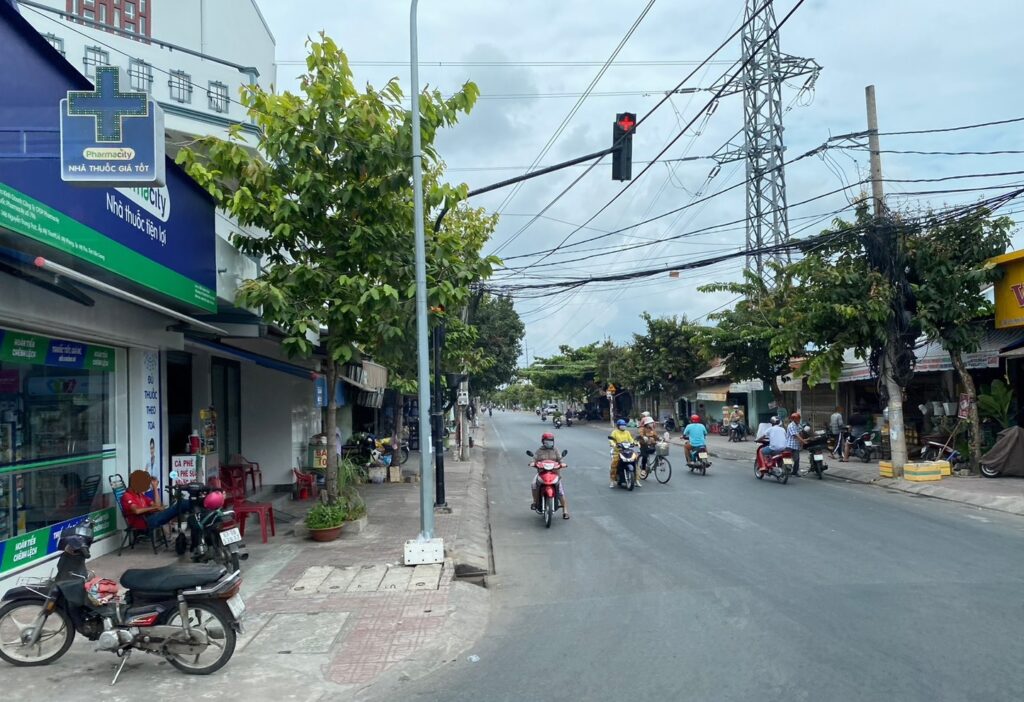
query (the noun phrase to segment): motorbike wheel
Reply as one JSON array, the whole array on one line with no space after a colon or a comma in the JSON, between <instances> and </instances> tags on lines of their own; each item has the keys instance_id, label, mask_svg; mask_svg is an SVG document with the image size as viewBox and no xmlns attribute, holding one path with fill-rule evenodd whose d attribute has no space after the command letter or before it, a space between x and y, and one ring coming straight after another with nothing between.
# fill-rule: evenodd
<instances>
[{"instance_id":1,"label":"motorbike wheel","mask_svg":"<svg viewBox=\"0 0 1024 702\"><path fill-rule=\"evenodd\" d=\"M635 475L633 470L624 470L625 485L627 490L632 491L635 486Z\"/></svg>"},{"instance_id":2,"label":"motorbike wheel","mask_svg":"<svg viewBox=\"0 0 1024 702\"><path fill-rule=\"evenodd\" d=\"M755 476L758 480L762 480L764 476L764 473L759 470L759 469L755 467Z\"/></svg>"},{"instance_id":3,"label":"motorbike wheel","mask_svg":"<svg viewBox=\"0 0 1024 702\"><path fill-rule=\"evenodd\" d=\"M980 470L982 475L987 478L996 478L1001 475L1001 471L995 468L990 465L984 464L980 464Z\"/></svg>"},{"instance_id":4,"label":"motorbike wheel","mask_svg":"<svg viewBox=\"0 0 1024 702\"><path fill-rule=\"evenodd\" d=\"M408 448L403 446L400 450L399 455L399 465L404 465L408 461L410 453Z\"/></svg>"},{"instance_id":5,"label":"motorbike wheel","mask_svg":"<svg viewBox=\"0 0 1024 702\"><path fill-rule=\"evenodd\" d=\"M862 449L861 456L863 463L869 463L873 455L873 451Z\"/></svg>"},{"instance_id":6,"label":"motorbike wheel","mask_svg":"<svg viewBox=\"0 0 1024 702\"><path fill-rule=\"evenodd\" d=\"M207 600L187 602L187 614L191 628L206 635L210 643L199 655L191 651L192 646L184 629L165 642L163 653L168 661L176 668L184 673L196 675L206 675L217 671L229 661L233 654L236 643L236 633L231 623L232 617L226 605L219 601ZM182 626L180 612L175 608L164 623L171 626ZM204 658L207 653L212 655Z\"/></svg>"},{"instance_id":7,"label":"motorbike wheel","mask_svg":"<svg viewBox=\"0 0 1024 702\"><path fill-rule=\"evenodd\" d=\"M784 469L780 473L776 473L775 477L779 483L783 484L787 484L790 474L789 469Z\"/></svg>"},{"instance_id":8,"label":"motorbike wheel","mask_svg":"<svg viewBox=\"0 0 1024 702\"><path fill-rule=\"evenodd\" d=\"M544 520L546 528L550 528L552 521L554 509L554 498L545 498Z\"/></svg>"},{"instance_id":9,"label":"motorbike wheel","mask_svg":"<svg viewBox=\"0 0 1024 702\"><path fill-rule=\"evenodd\" d=\"M654 468L654 473L657 481L661 484L666 484L670 480L672 473L672 467L669 461L662 457L657 462Z\"/></svg>"},{"instance_id":10,"label":"motorbike wheel","mask_svg":"<svg viewBox=\"0 0 1024 702\"><path fill-rule=\"evenodd\" d=\"M186 552L188 548L188 541L183 531L179 531L175 541L175 553L180 556Z\"/></svg>"},{"instance_id":11,"label":"motorbike wheel","mask_svg":"<svg viewBox=\"0 0 1024 702\"><path fill-rule=\"evenodd\" d=\"M75 630L68 615L61 609L56 609L45 618L38 643L30 649L25 649L20 642L20 632L33 622L45 604L40 600L14 600L0 607L0 658L15 666L28 667L47 665L64 655L71 645L75 636Z\"/></svg>"},{"instance_id":12,"label":"motorbike wheel","mask_svg":"<svg viewBox=\"0 0 1024 702\"><path fill-rule=\"evenodd\" d=\"M823 471L822 466L820 462L814 462L813 465L814 470L816 473L819 480L823 479Z\"/></svg>"},{"instance_id":13,"label":"motorbike wheel","mask_svg":"<svg viewBox=\"0 0 1024 702\"><path fill-rule=\"evenodd\" d=\"M706 475L707 467L708 467L706 463L702 462L699 468L701 476L705 476Z\"/></svg>"}]
</instances>

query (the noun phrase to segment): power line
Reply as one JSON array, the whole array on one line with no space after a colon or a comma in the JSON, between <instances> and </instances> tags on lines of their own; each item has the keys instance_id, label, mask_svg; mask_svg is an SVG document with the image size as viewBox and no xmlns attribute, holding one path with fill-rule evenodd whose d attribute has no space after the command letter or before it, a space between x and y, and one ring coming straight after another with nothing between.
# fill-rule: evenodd
<instances>
[{"instance_id":1,"label":"power line","mask_svg":"<svg viewBox=\"0 0 1024 702\"><path fill-rule=\"evenodd\" d=\"M430 61L421 59L418 64L422 67L591 67L604 65L605 61L578 61L556 60L516 61L481 60L477 61ZM680 66L697 65L703 62L695 60L630 60L616 62L613 67L650 66ZM408 67L408 60L369 60L357 61L349 61L350 66L383 67ZM275 62L279 65L306 65L306 60L289 59ZM732 62L723 60L711 63L727 64Z\"/></svg>"},{"instance_id":2,"label":"power line","mask_svg":"<svg viewBox=\"0 0 1024 702\"><path fill-rule=\"evenodd\" d=\"M953 127L884 132L879 132L878 136L918 135L925 134L953 132L1014 123L1024 122L1024 117L1018 117L1001 120L971 124Z\"/></svg>"}]
</instances>

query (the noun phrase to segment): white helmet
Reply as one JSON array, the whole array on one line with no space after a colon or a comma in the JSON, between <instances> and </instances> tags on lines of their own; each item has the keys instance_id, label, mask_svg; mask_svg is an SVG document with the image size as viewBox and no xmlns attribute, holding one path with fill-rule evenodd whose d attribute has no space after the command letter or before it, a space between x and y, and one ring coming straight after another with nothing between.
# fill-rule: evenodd
<instances>
[{"instance_id":1,"label":"white helmet","mask_svg":"<svg viewBox=\"0 0 1024 702\"><path fill-rule=\"evenodd\" d=\"M649 415L642 418L640 422L640 426L645 426L650 425L655 423L653 418Z\"/></svg>"}]
</instances>

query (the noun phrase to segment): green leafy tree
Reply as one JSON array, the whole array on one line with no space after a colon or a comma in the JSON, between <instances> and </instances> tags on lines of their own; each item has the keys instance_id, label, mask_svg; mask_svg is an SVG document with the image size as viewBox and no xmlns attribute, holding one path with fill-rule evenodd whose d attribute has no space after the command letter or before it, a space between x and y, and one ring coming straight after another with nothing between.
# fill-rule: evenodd
<instances>
[{"instance_id":1,"label":"green leafy tree","mask_svg":"<svg viewBox=\"0 0 1024 702\"><path fill-rule=\"evenodd\" d=\"M474 347L490 362L487 368L475 372L470 380L481 395L488 395L501 386L510 383L516 375L518 358L522 352L522 341L525 331L525 327L514 307L512 300L506 296L494 296L485 293L471 318L471 322L478 332Z\"/></svg>"},{"instance_id":2,"label":"green leafy tree","mask_svg":"<svg viewBox=\"0 0 1024 702\"><path fill-rule=\"evenodd\" d=\"M992 218L987 210L980 210L956 221L927 226L907 243L913 268L912 279L921 328L931 341L938 342L948 354L971 401L970 421L972 426L970 449L971 471L977 472L981 451L981 436L976 387L963 359L963 354L978 351L984 334L984 323L995 311L983 290L999 278L999 269L988 263L989 259L1004 253L1009 243L1013 223L1008 217Z\"/></svg>"},{"instance_id":3,"label":"green leafy tree","mask_svg":"<svg viewBox=\"0 0 1024 702\"><path fill-rule=\"evenodd\" d=\"M694 377L704 371L709 360L702 341L702 330L688 322L684 316L680 318L675 316L655 318L645 311L642 316L646 328L643 334L634 334L627 355L627 366L630 370L629 386L646 393L669 393L674 400L681 395L692 382Z\"/></svg>"},{"instance_id":4,"label":"green leafy tree","mask_svg":"<svg viewBox=\"0 0 1024 702\"><path fill-rule=\"evenodd\" d=\"M721 358L729 377L736 381L755 379L761 380L765 388L771 391L777 406L784 406L784 401L778 378L791 374L791 359L798 355L804 345L791 336L783 336L780 332L791 324L794 316L801 314L797 301L801 298L799 289L788 270L783 266L768 264L776 285L770 287L765 279L750 271L745 271L743 281L711 284L699 287L700 292L725 292L741 296L734 308L711 314L709 318L717 322L716 326L702 329L699 335L707 356Z\"/></svg>"},{"instance_id":5,"label":"green leafy tree","mask_svg":"<svg viewBox=\"0 0 1024 702\"><path fill-rule=\"evenodd\" d=\"M262 274L240 286L238 302L262 309L264 318L286 330L284 346L291 355L310 355L318 343L326 349L325 371L329 388L334 386L341 366L353 358L357 348L371 351L408 336L414 294L411 120L396 78L382 88L357 88L345 54L324 34L308 43L307 71L300 79L298 92L269 92L256 85L243 88L241 100L259 133L255 143L247 143L239 124L232 127L227 142L209 136L179 153L178 162L241 224L264 229L265 236L234 235L238 249L263 261ZM471 82L447 99L437 91L417 95L422 113L426 211L464 197L467 188L442 184L440 162L433 144L438 129L451 126L472 107L479 90ZM449 255L466 250L455 234L432 239L427 253L432 301L458 296L468 283L489 273L491 261ZM336 455L328 450L327 492L331 503L338 500ZM327 433L333 437L336 424L334 393L328 392Z\"/></svg>"}]
</instances>

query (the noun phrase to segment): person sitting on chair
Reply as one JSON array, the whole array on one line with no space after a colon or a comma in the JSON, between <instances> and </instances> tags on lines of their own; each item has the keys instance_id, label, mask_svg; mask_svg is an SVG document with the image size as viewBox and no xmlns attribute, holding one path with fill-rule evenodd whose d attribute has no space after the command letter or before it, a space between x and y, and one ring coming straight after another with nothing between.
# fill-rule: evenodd
<instances>
[{"instance_id":1,"label":"person sitting on chair","mask_svg":"<svg viewBox=\"0 0 1024 702\"><path fill-rule=\"evenodd\" d=\"M143 531L159 528L167 524L179 515L187 513L189 508L188 498L184 497L173 505L165 508L159 501L159 481L145 470L137 470L130 473L128 487L120 499L128 526L132 529ZM155 497L151 498L145 493L151 489Z\"/></svg>"}]
</instances>

